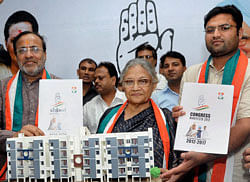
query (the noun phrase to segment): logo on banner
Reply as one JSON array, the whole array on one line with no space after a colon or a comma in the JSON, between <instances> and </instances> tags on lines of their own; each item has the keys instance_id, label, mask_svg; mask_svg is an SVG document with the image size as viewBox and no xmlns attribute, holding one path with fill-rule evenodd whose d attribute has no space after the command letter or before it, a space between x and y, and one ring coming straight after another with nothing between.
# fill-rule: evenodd
<instances>
[{"instance_id":1,"label":"logo on banner","mask_svg":"<svg viewBox=\"0 0 250 182\"><path fill-rule=\"evenodd\" d=\"M219 100L223 100L224 98L224 92L218 92L218 98Z\"/></svg>"},{"instance_id":2,"label":"logo on banner","mask_svg":"<svg viewBox=\"0 0 250 182\"><path fill-rule=\"evenodd\" d=\"M157 15L156 6L156 1L146 0L138 0L129 4L126 8L122 10L120 15L119 36L119 42L116 51L116 58L117 66L119 73L123 69L127 62L135 57L135 51L140 45L147 44L151 45L157 52L158 55L162 55L169 51L172 51L173 42L174 34L174 28L164 28L163 30L159 31L158 19Z\"/></svg>"}]
</instances>

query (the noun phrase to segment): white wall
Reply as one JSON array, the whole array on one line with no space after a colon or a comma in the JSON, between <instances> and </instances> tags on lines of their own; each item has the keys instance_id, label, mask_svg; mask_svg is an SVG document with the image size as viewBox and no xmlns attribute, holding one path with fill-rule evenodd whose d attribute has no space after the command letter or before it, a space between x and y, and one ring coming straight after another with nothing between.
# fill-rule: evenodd
<instances>
[{"instance_id":1,"label":"white wall","mask_svg":"<svg viewBox=\"0 0 250 182\"><path fill-rule=\"evenodd\" d=\"M77 78L76 71L79 61L83 58L90 57L98 62L105 61L112 61L116 66L116 51L119 41L119 35L120 15L122 10L128 8L129 4L136 3L136 0L42 0L5 0L0 6L0 42L4 43L4 25L9 15L18 10L26 10L32 13L38 19L40 33L46 37L47 47L47 67L48 71L57 75L63 78ZM205 46L204 40L203 21L204 15L212 8L222 0L211 0L207 1L197 0L155 0L154 2L156 9L159 35L167 28L174 28L173 50L179 51L185 55L188 66L196 63L203 62L208 56ZM137 45L140 42L147 41L157 43L156 34L149 34L152 36L138 36L131 44ZM163 41L165 50L159 51L159 57L168 50L169 42L167 35ZM145 4L152 5L151 1L138 0L138 7L145 7ZM126 55L124 51L131 46L128 42L124 41L123 52ZM133 57L135 53L125 58L128 60Z\"/></svg>"}]
</instances>

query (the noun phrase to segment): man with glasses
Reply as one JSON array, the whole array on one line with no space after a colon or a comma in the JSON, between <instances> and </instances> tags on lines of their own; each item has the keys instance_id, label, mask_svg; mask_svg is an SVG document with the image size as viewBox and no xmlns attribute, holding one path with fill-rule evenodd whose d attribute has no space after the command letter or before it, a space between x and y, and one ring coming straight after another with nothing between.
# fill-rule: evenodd
<instances>
[{"instance_id":1,"label":"man with glasses","mask_svg":"<svg viewBox=\"0 0 250 182\"><path fill-rule=\"evenodd\" d=\"M13 41L13 46L17 61L20 70L14 76L4 79L0 81L0 163L1 167L0 174L0 180L4 180L6 176L5 174L7 165L6 162L6 147L5 143L7 138L13 137L17 137L19 133L24 133L24 136L37 136L44 135L43 131L38 128L38 108L39 86L39 79L51 79L56 78L54 75L50 74L45 70L46 54L46 45L43 38L37 33L27 32L27 31L19 34Z\"/></svg>"},{"instance_id":2,"label":"man with glasses","mask_svg":"<svg viewBox=\"0 0 250 182\"><path fill-rule=\"evenodd\" d=\"M37 32L39 28L38 23L36 19L33 15L26 11L16 11L16 12L9 16L5 24L4 29L5 44L6 48L7 51L3 50L0 52L0 56L4 57L4 59L0 64L0 79L6 78L15 74L16 74L19 68L14 51L13 46L13 41L16 36L22 32L26 31Z\"/></svg>"},{"instance_id":3,"label":"man with glasses","mask_svg":"<svg viewBox=\"0 0 250 182\"><path fill-rule=\"evenodd\" d=\"M125 102L126 98L123 92L121 92L116 88L118 84L118 74L115 67L113 63L109 62L101 62L97 67L95 73L95 88L99 95L95 96L93 99L86 103L83 107L83 125L87 127L92 134L96 133L99 121L102 115L107 109L115 106L124 102Z\"/></svg>"},{"instance_id":4,"label":"man with glasses","mask_svg":"<svg viewBox=\"0 0 250 182\"><path fill-rule=\"evenodd\" d=\"M135 53L135 57L138 58L142 58L149 62L152 66L154 69L157 65L157 55L156 51L151 45L147 44L143 44L138 47L137 48ZM161 90L165 88L167 84L167 82L163 75L162 75L158 73L157 72L157 76L159 81L155 90Z\"/></svg>"},{"instance_id":5,"label":"man with glasses","mask_svg":"<svg viewBox=\"0 0 250 182\"><path fill-rule=\"evenodd\" d=\"M239 0L224 0L217 5L219 6L223 6L232 4L238 8L241 12L243 16L243 22L242 26L243 30L243 35L239 43L239 48L246 54L249 59L250 57L250 14L249 9L250 11L250 5L249 1Z\"/></svg>"},{"instance_id":6,"label":"man with glasses","mask_svg":"<svg viewBox=\"0 0 250 182\"><path fill-rule=\"evenodd\" d=\"M234 93L232 114L234 114L232 117L229 142L228 155L219 155L194 152L186 152L181 154L181 156L184 160L179 166L171 170L164 172L161 177L166 181L177 181L181 176L195 167L205 164L208 166L195 168L196 180L198 181L202 180L206 181L227 182L247 182L250 178L250 173L242 167L243 165L242 154L246 148L250 147L250 96L250 67L248 58L243 52L238 49L239 42L242 37L242 24L243 18L241 12L233 5L229 5L222 7L214 7L205 17L204 22L206 46L211 55L205 63L192 66L186 70L183 76L181 85L185 82L193 82L217 84L221 84L234 85ZM173 107L173 116L177 118L177 117L185 114L181 106ZM202 168L206 172L202 174Z\"/></svg>"}]
</instances>

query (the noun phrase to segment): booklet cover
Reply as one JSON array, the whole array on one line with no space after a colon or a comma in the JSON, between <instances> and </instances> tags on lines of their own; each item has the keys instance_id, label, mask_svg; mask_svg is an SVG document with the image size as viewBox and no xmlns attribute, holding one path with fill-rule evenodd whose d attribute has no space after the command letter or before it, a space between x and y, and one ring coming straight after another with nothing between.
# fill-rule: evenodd
<instances>
[{"instance_id":1,"label":"booklet cover","mask_svg":"<svg viewBox=\"0 0 250 182\"><path fill-rule=\"evenodd\" d=\"M82 99L82 81L77 79L78 80L51 79L47 80L43 79L45 80L40 80L39 84L39 103L38 126L41 130L45 132L46 135L73 135L77 136L79 132L79 128L83 126L83 122Z\"/></svg>"},{"instance_id":2,"label":"booklet cover","mask_svg":"<svg viewBox=\"0 0 250 182\"><path fill-rule=\"evenodd\" d=\"M228 148L230 129L233 98L233 85L204 84L198 83L190 83L186 82L188 83L184 83L181 102L183 109L186 113L186 115L179 117L177 126L176 137L175 141L174 150L189 151L193 151L206 153L223 154L227 154Z\"/></svg>"}]
</instances>

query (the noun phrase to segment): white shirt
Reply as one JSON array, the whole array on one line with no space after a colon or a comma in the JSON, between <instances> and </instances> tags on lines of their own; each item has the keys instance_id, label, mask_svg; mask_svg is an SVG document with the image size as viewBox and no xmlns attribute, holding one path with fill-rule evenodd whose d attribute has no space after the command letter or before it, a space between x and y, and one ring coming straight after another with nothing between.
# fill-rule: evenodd
<instances>
[{"instance_id":1,"label":"white shirt","mask_svg":"<svg viewBox=\"0 0 250 182\"><path fill-rule=\"evenodd\" d=\"M123 103L127 100L125 94L117 89L116 92L115 96L110 106L107 105L100 95L95 96L94 98L83 106L83 126L84 126L88 127L89 131L93 134L95 134L96 133L100 118L107 109Z\"/></svg>"}]
</instances>

